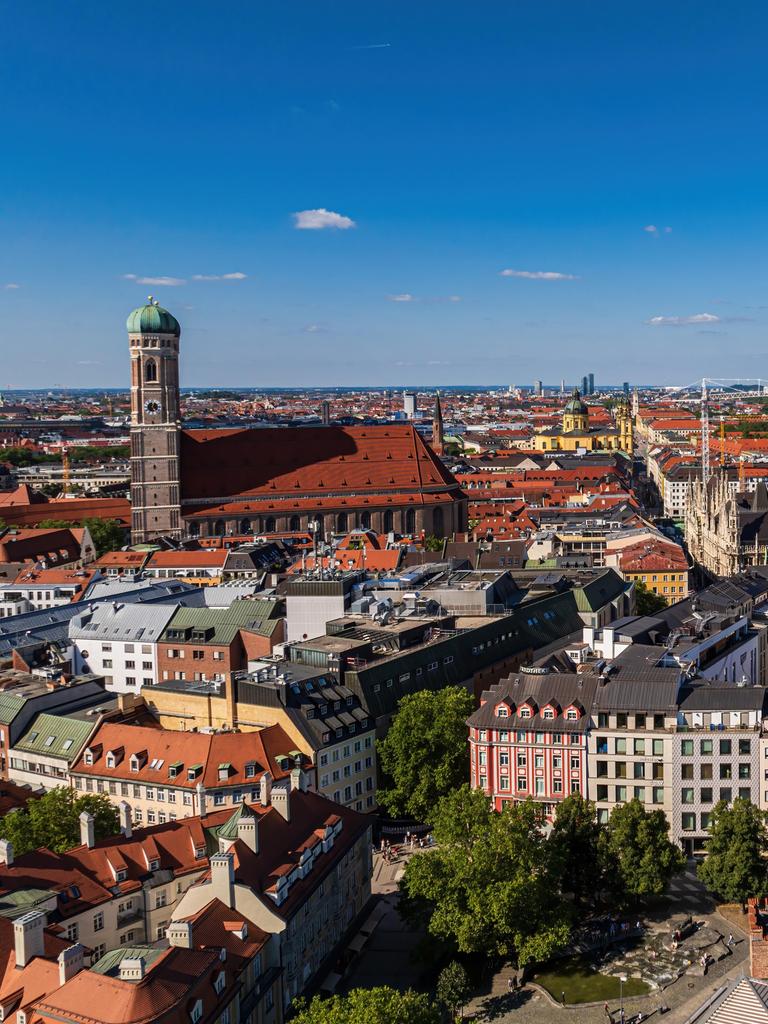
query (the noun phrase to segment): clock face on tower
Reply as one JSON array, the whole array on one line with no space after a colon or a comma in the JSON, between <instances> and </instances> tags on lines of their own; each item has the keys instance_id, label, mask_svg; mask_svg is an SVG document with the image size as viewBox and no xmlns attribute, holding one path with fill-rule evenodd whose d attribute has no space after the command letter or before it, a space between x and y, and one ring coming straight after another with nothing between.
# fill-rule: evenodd
<instances>
[{"instance_id":1,"label":"clock face on tower","mask_svg":"<svg viewBox=\"0 0 768 1024\"><path fill-rule=\"evenodd\" d=\"M151 415L157 413L160 409L160 403L154 399L150 399L144 402L144 408L145 412Z\"/></svg>"}]
</instances>

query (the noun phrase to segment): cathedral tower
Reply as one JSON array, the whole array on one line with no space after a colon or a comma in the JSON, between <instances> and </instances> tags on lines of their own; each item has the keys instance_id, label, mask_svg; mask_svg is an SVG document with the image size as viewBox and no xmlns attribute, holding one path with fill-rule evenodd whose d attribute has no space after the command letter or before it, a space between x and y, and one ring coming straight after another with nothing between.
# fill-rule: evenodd
<instances>
[{"instance_id":1,"label":"cathedral tower","mask_svg":"<svg viewBox=\"0 0 768 1024\"><path fill-rule=\"evenodd\" d=\"M150 296L147 304L133 311L127 319L131 364L131 531L133 543L145 543L163 536L179 539L182 528L180 509L180 455L179 377L178 371L180 326L176 319Z\"/></svg>"}]
</instances>

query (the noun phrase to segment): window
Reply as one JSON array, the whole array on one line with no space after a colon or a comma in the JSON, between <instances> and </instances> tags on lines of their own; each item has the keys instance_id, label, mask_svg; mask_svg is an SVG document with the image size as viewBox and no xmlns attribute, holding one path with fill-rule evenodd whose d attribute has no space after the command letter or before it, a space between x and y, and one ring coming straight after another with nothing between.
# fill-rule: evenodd
<instances>
[{"instance_id":1,"label":"window","mask_svg":"<svg viewBox=\"0 0 768 1024\"><path fill-rule=\"evenodd\" d=\"M739 755L749 755L751 751L751 739L738 739L738 751Z\"/></svg>"},{"instance_id":2,"label":"window","mask_svg":"<svg viewBox=\"0 0 768 1024\"><path fill-rule=\"evenodd\" d=\"M740 799L749 801L751 798L751 791L749 787L739 787L738 794Z\"/></svg>"},{"instance_id":3,"label":"window","mask_svg":"<svg viewBox=\"0 0 768 1024\"><path fill-rule=\"evenodd\" d=\"M633 767L634 769L633 773L635 779L645 779L645 762L635 762Z\"/></svg>"},{"instance_id":4,"label":"window","mask_svg":"<svg viewBox=\"0 0 768 1024\"><path fill-rule=\"evenodd\" d=\"M683 739L681 743L681 752L682 756L692 756L694 752L694 743L693 739Z\"/></svg>"},{"instance_id":5,"label":"window","mask_svg":"<svg viewBox=\"0 0 768 1024\"><path fill-rule=\"evenodd\" d=\"M721 756L726 756L731 754L731 749L732 745L730 739L721 739L719 742L719 751Z\"/></svg>"},{"instance_id":6,"label":"window","mask_svg":"<svg viewBox=\"0 0 768 1024\"><path fill-rule=\"evenodd\" d=\"M620 712L617 715L617 728L622 729L627 728L628 721L628 717L626 713Z\"/></svg>"},{"instance_id":7,"label":"window","mask_svg":"<svg viewBox=\"0 0 768 1024\"><path fill-rule=\"evenodd\" d=\"M626 738L616 738L615 743L615 753L618 755L627 753L627 743Z\"/></svg>"},{"instance_id":8,"label":"window","mask_svg":"<svg viewBox=\"0 0 768 1024\"><path fill-rule=\"evenodd\" d=\"M685 804L694 804L694 789L689 787L684 787L681 791L681 802Z\"/></svg>"},{"instance_id":9,"label":"window","mask_svg":"<svg viewBox=\"0 0 768 1024\"><path fill-rule=\"evenodd\" d=\"M507 706L501 705L496 708L496 716L500 718L507 718L509 713Z\"/></svg>"},{"instance_id":10,"label":"window","mask_svg":"<svg viewBox=\"0 0 768 1024\"><path fill-rule=\"evenodd\" d=\"M608 786L601 784L596 787L596 791L597 801L608 801Z\"/></svg>"},{"instance_id":11,"label":"window","mask_svg":"<svg viewBox=\"0 0 768 1024\"><path fill-rule=\"evenodd\" d=\"M682 829L685 831L694 831L696 828L696 817L695 813L687 812L682 814Z\"/></svg>"},{"instance_id":12,"label":"window","mask_svg":"<svg viewBox=\"0 0 768 1024\"><path fill-rule=\"evenodd\" d=\"M732 779L732 766L729 764L720 764L719 773L720 779Z\"/></svg>"},{"instance_id":13,"label":"window","mask_svg":"<svg viewBox=\"0 0 768 1024\"><path fill-rule=\"evenodd\" d=\"M572 754L570 760L570 766L572 770L580 768L580 755L576 754Z\"/></svg>"},{"instance_id":14,"label":"window","mask_svg":"<svg viewBox=\"0 0 768 1024\"><path fill-rule=\"evenodd\" d=\"M646 714L635 714L635 725L638 730L646 728Z\"/></svg>"},{"instance_id":15,"label":"window","mask_svg":"<svg viewBox=\"0 0 768 1024\"><path fill-rule=\"evenodd\" d=\"M203 1015L203 1004L201 999L197 999L190 1012L190 1017L192 1024L198 1024Z\"/></svg>"},{"instance_id":16,"label":"window","mask_svg":"<svg viewBox=\"0 0 768 1024\"><path fill-rule=\"evenodd\" d=\"M719 799L722 801L730 802L732 798L732 791L730 787L724 787L720 789Z\"/></svg>"},{"instance_id":17,"label":"window","mask_svg":"<svg viewBox=\"0 0 768 1024\"><path fill-rule=\"evenodd\" d=\"M639 787L635 786L633 792L633 797L641 802L645 802L645 787Z\"/></svg>"},{"instance_id":18,"label":"window","mask_svg":"<svg viewBox=\"0 0 768 1024\"><path fill-rule=\"evenodd\" d=\"M634 739L634 755L645 755L645 739Z\"/></svg>"},{"instance_id":19,"label":"window","mask_svg":"<svg viewBox=\"0 0 768 1024\"><path fill-rule=\"evenodd\" d=\"M598 737L596 741L596 752L599 754L608 754L608 739L605 737Z\"/></svg>"},{"instance_id":20,"label":"window","mask_svg":"<svg viewBox=\"0 0 768 1024\"><path fill-rule=\"evenodd\" d=\"M690 780L694 778L694 765L691 763L681 764L681 775L682 779L686 780Z\"/></svg>"},{"instance_id":21,"label":"window","mask_svg":"<svg viewBox=\"0 0 768 1024\"><path fill-rule=\"evenodd\" d=\"M527 788L527 780L525 776L518 776L517 783L517 787L518 791L525 791Z\"/></svg>"},{"instance_id":22,"label":"window","mask_svg":"<svg viewBox=\"0 0 768 1024\"><path fill-rule=\"evenodd\" d=\"M711 756L713 753L713 739L702 739L700 742L700 752L702 756Z\"/></svg>"},{"instance_id":23,"label":"window","mask_svg":"<svg viewBox=\"0 0 768 1024\"><path fill-rule=\"evenodd\" d=\"M738 767L738 775L739 779L743 780L747 780L751 778L751 765L748 763L740 763Z\"/></svg>"},{"instance_id":24,"label":"window","mask_svg":"<svg viewBox=\"0 0 768 1024\"><path fill-rule=\"evenodd\" d=\"M622 785L615 788L615 796L616 802L626 802L627 798L627 787Z\"/></svg>"},{"instance_id":25,"label":"window","mask_svg":"<svg viewBox=\"0 0 768 1024\"><path fill-rule=\"evenodd\" d=\"M74 943L78 941L79 935L79 926L77 922L73 922L66 926L65 933L67 940Z\"/></svg>"},{"instance_id":26,"label":"window","mask_svg":"<svg viewBox=\"0 0 768 1024\"><path fill-rule=\"evenodd\" d=\"M700 766L700 778L703 780L711 780L713 777L713 766L711 762L709 763L702 763Z\"/></svg>"},{"instance_id":27,"label":"window","mask_svg":"<svg viewBox=\"0 0 768 1024\"><path fill-rule=\"evenodd\" d=\"M702 787L700 791L700 803L712 803L713 799L713 789L710 787Z\"/></svg>"},{"instance_id":28,"label":"window","mask_svg":"<svg viewBox=\"0 0 768 1024\"><path fill-rule=\"evenodd\" d=\"M663 787L652 787L652 797L653 803L663 803L664 797L664 792Z\"/></svg>"},{"instance_id":29,"label":"window","mask_svg":"<svg viewBox=\"0 0 768 1024\"><path fill-rule=\"evenodd\" d=\"M653 739L652 744L652 750L653 756L658 757L663 756L663 740L659 739Z\"/></svg>"},{"instance_id":30,"label":"window","mask_svg":"<svg viewBox=\"0 0 768 1024\"><path fill-rule=\"evenodd\" d=\"M93 919L93 928L94 932L98 931L103 930L104 926L104 918L103 913L100 912L95 915Z\"/></svg>"}]
</instances>

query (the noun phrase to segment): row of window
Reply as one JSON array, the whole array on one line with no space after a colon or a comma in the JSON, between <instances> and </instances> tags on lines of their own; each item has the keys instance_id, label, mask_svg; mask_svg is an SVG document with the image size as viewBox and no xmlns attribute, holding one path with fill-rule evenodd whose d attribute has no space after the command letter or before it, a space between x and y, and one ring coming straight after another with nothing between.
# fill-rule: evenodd
<instances>
[{"instance_id":1,"label":"row of window","mask_svg":"<svg viewBox=\"0 0 768 1024\"><path fill-rule=\"evenodd\" d=\"M718 739L718 748L720 756L730 756L734 750L734 742L730 739ZM700 754L704 756L713 754L715 741L710 737L699 741ZM686 738L681 740L681 756L693 756L695 740L691 738ZM737 740L737 750L739 755L749 755L751 751L751 738Z\"/></svg>"},{"instance_id":2,"label":"row of window","mask_svg":"<svg viewBox=\"0 0 768 1024\"><path fill-rule=\"evenodd\" d=\"M499 743L511 742L540 745L544 745L549 738L552 746L564 744L563 733L558 732L552 733L539 732L531 733L524 730L516 730L512 732L505 730L499 730L497 734ZM578 745L581 741L581 735L577 733L571 733L567 742L571 745ZM488 730L480 729L478 735L479 742L487 742Z\"/></svg>"},{"instance_id":3,"label":"row of window","mask_svg":"<svg viewBox=\"0 0 768 1024\"><path fill-rule=\"evenodd\" d=\"M335 748L332 753L332 758L333 762L338 762L342 757L347 758L351 756L352 747L347 743L340 751L339 748ZM353 747L355 753L359 753L363 748L370 749L373 744L373 738L369 736L361 740L355 740ZM321 767L325 767L329 762L329 753L321 753L319 759L319 763ZM366 767L370 767L371 758L366 758Z\"/></svg>"},{"instance_id":4,"label":"row of window","mask_svg":"<svg viewBox=\"0 0 768 1024\"><path fill-rule=\"evenodd\" d=\"M613 765L613 778L628 778L632 777L636 779L652 778L658 780L664 780L664 765L660 763L652 763L648 769L646 762L632 762L628 763L624 761L615 761ZM596 766L596 777L608 777L611 763L606 761L597 761Z\"/></svg>"},{"instance_id":5,"label":"row of window","mask_svg":"<svg viewBox=\"0 0 768 1024\"><path fill-rule=\"evenodd\" d=\"M530 763L527 751L517 751L516 762L518 768L526 768ZM508 751L499 751L498 756L498 763L501 769L508 767L510 763L510 755ZM534 753L532 762L534 767L538 769L543 769L545 765L545 757L543 753ZM562 751L552 754L552 769L561 769L563 765ZM570 769L579 769L581 762L581 755L577 753L570 756ZM487 754L485 750L480 750L478 760L480 766L487 766Z\"/></svg>"},{"instance_id":6,"label":"row of window","mask_svg":"<svg viewBox=\"0 0 768 1024\"><path fill-rule=\"evenodd\" d=\"M665 728L665 714L648 715L644 713L635 713L633 717L634 721L634 728L638 730L645 730L651 726L655 730L661 730ZM625 712L616 712L615 721L611 726L611 716L606 712L598 712L598 728L610 728L625 729L629 727L631 717Z\"/></svg>"}]
</instances>

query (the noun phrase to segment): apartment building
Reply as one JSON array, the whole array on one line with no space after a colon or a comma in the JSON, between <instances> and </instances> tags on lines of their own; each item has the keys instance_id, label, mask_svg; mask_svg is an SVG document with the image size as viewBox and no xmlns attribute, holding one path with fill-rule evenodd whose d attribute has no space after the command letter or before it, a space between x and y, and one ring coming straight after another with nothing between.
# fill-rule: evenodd
<instances>
[{"instance_id":1,"label":"apartment building","mask_svg":"<svg viewBox=\"0 0 768 1024\"><path fill-rule=\"evenodd\" d=\"M224 680L232 672L246 670L250 660L270 655L275 645L284 640L284 621L281 601L240 598L225 607L178 607L157 641L157 667L158 681L187 679L192 680Z\"/></svg>"},{"instance_id":2,"label":"apartment building","mask_svg":"<svg viewBox=\"0 0 768 1024\"><path fill-rule=\"evenodd\" d=\"M70 770L71 783L79 793L105 793L116 806L127 799L131 803L134 825L150 825L203 814L213 808L239 806L243 800L257 799L260 779L266 773L276 780L285 779L294 768L298 771L305 760L279 724L251 733L209 733L185 732L107 722L100 725Z\"/></svg>"},{"instance_id":3,"label":"apartment building","mask_svg":"<svg viewBox=\"0 0 768 1024\"><path fill-rule=\"evenodd\" d=\"M299 994L316 984L338 956L343 941L370 898L371 860L371 830L368 818L304 790L293 777L290 783L274 784L259 804L241 808L218 833L219 853L210 857L210 868L197 884L189 888L173 912L172 929L215 899L239 912L279 941L283 1004L287 1008Z\"/></svg>"},{"instance_id":4,"label":"apartment building","mask_svg":"<svg viewBox=\"0 0 768 1024\"><path fill-rule=\"evenodd\" d=\"M468 719L469 734L471 785L484 790L491 798L496 809L500 810L504 802L532 798L541 804L548 819L553 819L556 805L573 792L586 793L588 776L588 740L591 723L590 712L598 682L596 678L587 674L558 674L531 667L496 685L481 696L479 709Z\"/></svg>"},{"instance_id":5,"label":"apartment building","mask_svg":"<svg viewBox=\"0 0 768 1024\"><path fill-rule=\"evenodd\" d=\"M767 773L761 755L763 722L766 715L766 689L761 686L728 686L708 685L695 682L682 688L679 701L678 724L673 737L671 763L673 803L670 819L671 838L680 843L688 855L703 854L712 807L720 800L747 799L757 806L766 807L761 774Z\"/></svg>"},{"instance_id":6,"label":"apartment building","mask_svg":"<svg viewBox=\"0 0 768 1024\"><path fill-rule=\"evenodd\" d=\"M377 778L374 721L356 693L341 683L336 675L288 662L271 659L251 663L251 671L231 674L224 682L198 683L170 679L142 692L159 723L167 729L221 729L234 727L244 733L279 724L290 738L295 749L305 754L316 769L318 793L361 812L376 808L376 782Z\"/></svg>"}]
</instances>

